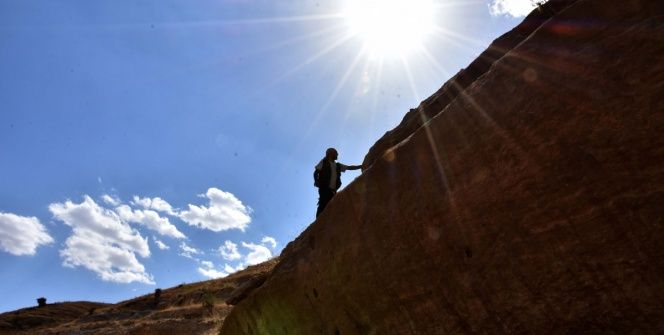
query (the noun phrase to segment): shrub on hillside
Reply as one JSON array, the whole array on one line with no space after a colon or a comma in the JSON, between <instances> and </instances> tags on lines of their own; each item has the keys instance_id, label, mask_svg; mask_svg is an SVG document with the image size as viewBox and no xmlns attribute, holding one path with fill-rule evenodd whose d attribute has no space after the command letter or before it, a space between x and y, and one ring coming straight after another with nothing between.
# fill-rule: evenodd
<instances>
[{"instance_id":1,"label":"shrub on hillside","mask_svg":"<svg viewBox=\"0 0 664 335\"><path fill-rule=\"evenodd\" d=\"M42 307L46 306L46 301L47 299L43 297L41 297L37 299L38 305L38 307Z\"/></svg>"},{"instance_id":2,"label":"shrub on hillside","mask_svg":"<svg viewBox=\"0 0 664 335\"><path fill-rule=\"evenodd\" d=\"M214 308L215 304L215 301L214 296L211 292L207 291L204 291L202 298L202 307L208 311L208 312L212 312Z\"/></svg>"}]
</instances>

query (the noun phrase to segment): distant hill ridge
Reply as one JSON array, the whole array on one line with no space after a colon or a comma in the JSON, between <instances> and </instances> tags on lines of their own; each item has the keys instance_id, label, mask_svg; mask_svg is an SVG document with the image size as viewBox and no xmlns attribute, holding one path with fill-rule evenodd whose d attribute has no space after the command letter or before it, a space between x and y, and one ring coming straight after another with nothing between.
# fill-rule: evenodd
<instances>
[{"instance_id":1,"label":"distant hill ridge","mask_svg":"<svg viewBox=\"0 0 664 335\"><path fill-rule=\"evenodd\" d=\"M189 334L216 334L226 316L233 306L225 303L243 296L245 290L262 281L278 261L278 257L259 265L253 266L224 278L189 284L182 284L175 287L161 290L159 298L155 300L155 294L150 294L114 304L108 304L89 302L68 302L48 304L43 307L32 307L0 314L0 335L20 334L41 335L70 334ZM214 305L210 308L204 305L207 300Z\"/></svg>"}]
</instances>

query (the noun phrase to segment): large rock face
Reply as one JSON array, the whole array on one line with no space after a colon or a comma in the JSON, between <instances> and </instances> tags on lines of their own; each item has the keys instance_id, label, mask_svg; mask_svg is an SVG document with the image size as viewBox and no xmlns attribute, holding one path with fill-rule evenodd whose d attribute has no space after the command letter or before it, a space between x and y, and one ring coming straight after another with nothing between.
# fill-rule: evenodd
<instances>
[{"instance_id":1,"label":"large rock face","mask_svg":"<svg viewBox=\"0 0 664 335\"><path fill-rule=\"evenodd\" d=\"M389 149L404 140L424 124L447 107L452 102L469 86L488 71L492 66L508 52L527 38L546 21L578 0L552 0L540 6L538 10L533 11L523 22L509 32L498 38L466 68L461 70L426 100L422 101L418 107L410 110L404 117L398 126L381 137L370 149L363 162L363 166L369 166Z\"/></svg>"},{"instance_id":2,"label":"large rock face","mask_svg":"<svg viewBox=\"0 0 664 335\"><path fill-rule=\"evenodd\" d=\"M221 334L346 334L553 333L664 333L664 98L664 1L630 0L621 1L579 0L562 9L523 39L468 86L439 113L397 145L374 156L373 165L334 199L317 221L284 250L279 263L264 284L239 303L224 322Z\"/></svg>"}]
</instances>

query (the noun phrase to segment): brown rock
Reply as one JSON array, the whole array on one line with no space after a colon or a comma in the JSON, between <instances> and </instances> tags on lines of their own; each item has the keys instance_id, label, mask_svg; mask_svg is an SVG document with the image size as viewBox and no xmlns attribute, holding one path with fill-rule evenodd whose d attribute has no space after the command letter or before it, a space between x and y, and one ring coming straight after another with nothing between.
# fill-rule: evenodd
<instances>
[{"instance_id":1,"label":"brown rock","mask_svg":"<svg viewBox=\"0 0 664 335\"><path fill-rule=\"evenodd\" d=\"M533 11L523 22L509 32L498 38L476 59L466 68L461 70L447 82L435 93L420 104L418 108L410 110L404 117L399 125L394 129L388 132L373 145L370 149L363 162L363 166L370 166L390 148L404 140L425 123L439 113L463 92L469 86L488 71L494 63L528 37L545 22L554 15L578 0L550 0L538 9Z\"/></svg>"},{"instance_id":2,"label":"brown rock","mask_svg":"<svg viewBox=\"0 0 664 335\"><path fill-rule=\"evenodd\" d=\"M240 284L238 288L231 292L230 296L226 301L226 305L236 305L248 296L252 292L263 284L267 278L268 274L267 272L258 274L254 277L248 278L247 280Z\"/></svg>"},{"instance_id":3,"label":"brown rock","mask_svg":"<svg viewBox=\"0 0 664 335\"><path fill-rule=\"evenodd\" d=\"M221 334L383 334L514 333L535 334L664 333L664 151L664 2L657 0L632 0L608 3L600 0L579 0L541 25L510 50L468 86L439 113L398 146L379 150L372 167L334 198L320 218L284 250L279 263L264 284L238 304L224 322Z\"/></svg>"}]
</instances>

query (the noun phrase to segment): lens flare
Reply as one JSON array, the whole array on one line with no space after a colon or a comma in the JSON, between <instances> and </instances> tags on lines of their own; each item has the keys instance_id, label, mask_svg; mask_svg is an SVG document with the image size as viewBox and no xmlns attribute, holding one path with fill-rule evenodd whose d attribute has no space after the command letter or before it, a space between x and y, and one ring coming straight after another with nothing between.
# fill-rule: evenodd
<instances>
[{"instance_id":1,"label":"lens flare","mask_svg":"<svg viewBox=\"0 0 664 335\"><path fill-rule=\"evenodd\" d=\"M429 34L434 30L433 16L435 8L432 0L349 0L344 11L344 16L347 20L351 33L362 38L368 51L382 57L387 56L404 56L421 47Z\"/></svg>"}]
</instances>

